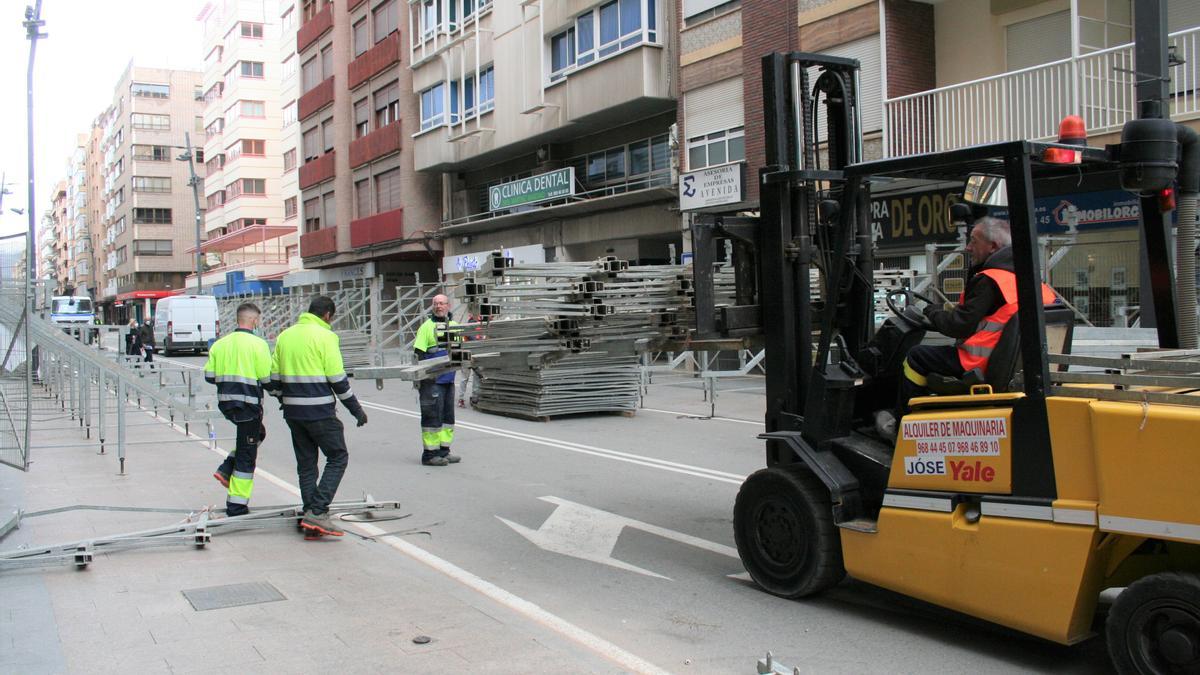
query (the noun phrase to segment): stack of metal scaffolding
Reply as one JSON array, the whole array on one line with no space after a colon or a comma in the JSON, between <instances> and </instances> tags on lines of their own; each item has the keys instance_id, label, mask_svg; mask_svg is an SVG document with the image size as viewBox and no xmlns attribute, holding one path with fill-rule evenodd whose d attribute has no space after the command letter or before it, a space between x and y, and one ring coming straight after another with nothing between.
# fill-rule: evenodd
<instances>
[{"instance_id":1,"label":"stack of metal scaffolding","mask_svg":"<svg viewBox=\"0 0 1200 675\"><path fill-rule=\"evenodd\" d=\"M685 338L693 321L690 267L677 265L631 266L625 261L606 257L592 262L550 263L515 266L497 252L459 287L459 297L481 321L463 325L450 332L448 368L469 365L480 375L476 407L492 412L535 418L577 413L635 410L638 402L639 371L637 354L664 341Z\"/></svg>"}]
</instances>

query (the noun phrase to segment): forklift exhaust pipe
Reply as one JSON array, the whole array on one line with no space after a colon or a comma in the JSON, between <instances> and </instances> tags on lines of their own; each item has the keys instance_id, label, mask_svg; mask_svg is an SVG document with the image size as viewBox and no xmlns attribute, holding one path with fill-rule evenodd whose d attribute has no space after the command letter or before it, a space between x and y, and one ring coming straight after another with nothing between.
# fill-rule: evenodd
<instances>
[{"instance_id":1,"label":"forklift exhaust pipe","mask_svg":"<svg viewBox=\"0 0 1200 675\"><path fill-rule=\"evenodd\" d=\"M1196 235L1197 203L1200 196L1200 135L1192 128L1177 124L1177 139L1182 151L1182 159L1178 173L1179 193L1177 208L1176 264L1176 296L1179 309L1178 316L1179 346L1183 349L1197 349L1198 345L1197 286L1196 269Z\"/></svg>"}]
</instances>

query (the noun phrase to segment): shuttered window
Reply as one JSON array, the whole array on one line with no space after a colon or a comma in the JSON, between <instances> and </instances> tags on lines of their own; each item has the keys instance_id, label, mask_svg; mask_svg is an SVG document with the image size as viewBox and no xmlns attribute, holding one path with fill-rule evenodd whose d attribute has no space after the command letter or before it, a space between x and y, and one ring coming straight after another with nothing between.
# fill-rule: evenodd
<instances>
[{"instance_id":1,"label":"shuttered window","mask_svg":"<svg viewBox=\"0 0 1200 675\"><path fill-rule=\"evenodd\" d=\"M1200 3L1186 0L1174 0L1168 3L1168 32L1175 32L1200 26Z\"/></svg>"},{"instance_id":2,"label":"shuttered window","mask_svg":"<svg viewBox=\"0 0 1200 675\"><path fill-rule=\"evenodd\" d=\"M400 170L398 168L378 174L375 178L377 212L381 213L395 209L401 208Z\"/></svg>"},{"instance_id":3,"label":"shuttered window","mask_svg":"<svg viewBox=\"0 0 1200 675\"><path fill-rule=\"evenodd\" d=\"M741 76L718 82L686 92L684 96L684 128L686 135L691 138L744 125L743 88L743 81Z\"/></svg>"},{"instance_id":4,"label":"shuttered window","mask_svg":"<svg viewBox=\"0 0 1200 675\"><path fill-rule=\"evenodd\" d=\"M879 34L870 36L824 49L821 53L832 56L856 59L860 62L859 79L860 100L859 111L863 133L879 132L882 128L882 116L884 85L882 78L881 44ZM822 96L817 105L817 132L818 142L825 141L826 115L826 107ZM820 73L816 68L809 68L810 91Z\"/></svg>"},{"instance_id":5,"label":"shuttered window","mask_svg":"<svg viewBox=\"0 0 1200 675\"><path fill-rule=\"evenodd\" d=\"M1006 56L1007 70L1012 71L1039 65L1070 57L1071 53L1071 19L1069 10L1009 25L1006 30Z\"/></svg>"}]
</instances>

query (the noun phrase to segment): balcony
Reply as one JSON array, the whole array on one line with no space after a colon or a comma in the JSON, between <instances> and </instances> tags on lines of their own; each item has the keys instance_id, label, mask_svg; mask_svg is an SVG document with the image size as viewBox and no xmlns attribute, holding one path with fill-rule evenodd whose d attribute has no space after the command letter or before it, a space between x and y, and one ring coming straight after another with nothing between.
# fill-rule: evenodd
<instances>
[{"instance_id":1,"label":"balcony","mask_svg":"<svg viewBox=\"0 0 1200 675\"><path fill-rule=\"evenodd\" d=\"M305 258L328 255L337 252L337 227L328 227L300 235L300 247L301 257Z\"/></svg>"},{"instance_id":2,"label":"balcony","mask_svg":"<svg viewBox=\"0 0 1200 675\"><path fill-rule=\"evenodd\" d=\"M353 12L364 0L348 0L347 5L347 13Z\"/></svg>"},{"instance_id":3,"label":"balcony","mask_svg":"<svg viewBox=\"0 0 1200 675\"><path fill-rule=\"evenodd\" d=\"M1136 116L1134 48L1129 44L986 78L886 100L884 104L884 153L887 158L951 150L981 144L1020 139L1038 140L1056 138L1060 120L1068 114L1082 115L1090 135L1119 131L1123 124ZM1170 115L1175 121L1200 117L1200 62L1192 58L1171 69ZM1172 33L1168 41L1177 54L1195 54L1200 47L1200 27Z\"/></svg>"},{"instance_id":4,"label":"balcony","mask_svg":"<svg viewBox=\"0 0 1200 675\"><path fill-rule=\"evenodd\" d=\"M335 151L331 151L319 157L300 166L298 181L300 189L305 189L333 178L335 174Z\"/></svg>"},{"instance_id":5,"label":"balcony","mask_svg":"<svg viewBox=\"0 0 1200 675\"><path fill-rule=\"evenodd\" d=\"M327 3L324 8L315 14L313 18L303 24L299 29L296 36L297 44L297 53L301 53L315 42L319 37L332 28L334 23L332 10L333 2Z\"/></svg>"},{"instance_id":6,"label":"balcony","mask_svg":"<svg viewBox=\"0 0 1200 675\"><path fill-rule=\"evenodd\" d=\"M398 240L405 238L403 223L403 209L396 209L351 221L351 247L357 249Z\"/></svg>"},{"instance_id":7,"label":"balcony","mask_svg":"<svg viewBox=\"0 0 1200 675\"><path fill-rule=\"evenodd\" d=\"M398 120L351 142L349 148L351 169L357 167L401 149L401 121Z\"/></svg>"},{"instance_id":8,"label":"balcony","mask_svg":"<svg viewBox=\"0 0 1200 675\"><path fill-rule=\"evenodd\" d=\"M302 121L321 109L333 103L334 97L334 76L330 76L312 89L301 96L298 102L298 119Z\"/></svg>"},{"instance_id":9,"label":"balcony","mask_svg":"<svg viewBox=\"0 0 1200 675\"><path fill-rule=\"evenodd\" d=\"M400 33L396 31L390 34L383 40L349 63L348 70L349 89L354 89L389 66L400 61Z\"/></svg>"}]
</instances>

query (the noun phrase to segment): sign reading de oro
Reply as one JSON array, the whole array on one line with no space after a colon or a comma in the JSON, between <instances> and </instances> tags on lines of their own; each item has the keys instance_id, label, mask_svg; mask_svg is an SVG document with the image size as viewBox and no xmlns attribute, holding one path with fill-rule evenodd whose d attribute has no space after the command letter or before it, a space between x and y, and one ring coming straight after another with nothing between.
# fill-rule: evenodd
<instances>
[{"instance_id":1,"label":"sign reading de oro","mask_svg":"<svg viewBox=\"0 0 1200 675\"><path fill-rule=\"evenodd\" d=\"M574 166L549 172L490 187L489 192L489 206L492 211L537 203L575 194Z\"/></svg>"},{"instance_id":2,"label":"sign reading de oro","mask_svg":"<svg viewBox=\"0 0 1200 675\"><path fill-rule=\"evenodd\" d=\"M742 201L742 163L733 163L680 175L679 193L680 199L680 209L684 211L735 203Z\"/></svg>"}]
</instances>

